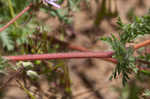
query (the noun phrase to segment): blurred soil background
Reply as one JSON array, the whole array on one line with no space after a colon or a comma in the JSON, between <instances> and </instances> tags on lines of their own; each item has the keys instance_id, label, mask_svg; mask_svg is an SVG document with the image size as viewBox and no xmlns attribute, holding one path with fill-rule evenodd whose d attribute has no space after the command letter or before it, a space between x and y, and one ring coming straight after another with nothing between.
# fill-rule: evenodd
<instances>
[{"instance_id":1,"label":"blurred soil background","mask_svg":"<svg viewBox=\"0 0 150 99\"><path fill-rule=\"evenodd\" d=\"M117 34L118 30L117 32L116 25L117 17L120 16L122 20L126 23L129 22L129 18L133 15L132 14L139 16L143 15L148 12L148 10L150 6L150 1L148 0L117 0L117 7L118 15L108 19L107 16L104 16L104 20L103 18L101 22L96 28L93 23L94 23L96 15L98 9L101 5L101 0L90 0L90 5L86 6L83 5L85 4L81 4L81 11L77 11L76 13L73 13L74 21L72 28L73 28L75 37L71 37L72 33L71 35L69 28L68 30L68 34L65 36L65 40L73 44L82 46L92 51L106 51L111 50L110 46L107 44L99 40L98 39L103 36L108 36L112 33ZM110 81L109 78L113 71L115 65L112 63L99 59L72 59L70 60L66 60L66 64L68 65L70 71L70 75L72 86L72 92L74 99L121 99L122 91L124 90L120 89L123 87L120 78ZM51 31L52 35L54 35L58 36L59 32L60 31L54 31L52 30L57 30L59 27L59 23L57 18L52 19L48 19L46 14L42 12L38 12L37 15L41 20L45 21L45 24L47 24L47 27L51 28L52 32ZM25 95L24 92L17 88L13 87L12 88L8 90L7 94L5 99L24 99ZM47 87L48 85L43 79L41 83L45 92L47 91ZM116 3L112 4L112 12L115 12L115 4ZM134 80L132 80L128 83L130 83L134 82ZM124 94L128 94L126 93L124 92ZM13 81L12 84L13 86Z\"/></svg>"}]
</instances>

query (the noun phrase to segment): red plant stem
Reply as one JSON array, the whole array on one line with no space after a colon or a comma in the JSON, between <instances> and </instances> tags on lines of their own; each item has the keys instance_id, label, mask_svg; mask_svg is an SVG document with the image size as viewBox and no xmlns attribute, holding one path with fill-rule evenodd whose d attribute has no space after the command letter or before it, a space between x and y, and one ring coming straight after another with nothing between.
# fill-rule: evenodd
<instances>
[{"instance_id":1,"label":"red plant stem","mask_svg":"<svg viewBox=\"0 0 150 99\"><path fill-rule=\"evenodd\" d=\"M61 53L45 54L41 54L31 55L27 55L11 56L4 56L6 59L14 61L19 61L34 60L42 60L46 59L44 60L51 59L64 59L79 58L103 58L103 59L111 62L116 64L117 62L117 60L112 58L111 58L114 52L77 52L75 53ZM136 44L134 47L135 49L145 46L149 44L149 39L148 41L144 41L143 43ZM82 48L82 50L80 49L82 51L88 51L88 49L80 47ZM69 45L72 46L73 46L74 45ZM70 47L72 48L74 47Z\"/></svg>"},{"instance_id":2,"label":"red plant stem","mask_svg":"<svg viewBox=\"0 0 150 99\"><path fill-rule=\"evenodd\" d=\"M145 70L143 71L149 71L150 73L150 68L148 67L136 66L140 71L141 71Z\"/></svg>"},{"instance_id":3,"label":"red plant stem","mask_svg":"<svg viewBox=\"0 0 150 99\"><path fill-rule=\"evenodd\" d=\"M20 61L35 60L45 60L60 59L65 59L80 58L104 58L111 57L113 53L111 52L73 52L71 53L59 53L45 54L41 54L27 55L10 56L3 56L4 58L12 61Z\"/></svg>"},{"instance_id":4,"label":"red plant stem","mask_svg":"<svg viewBox=\"0 0 150 99\"><path fill-rule=\"evenodd\" d=\"M73 44L68 44L68 48L75 50L76 50L84 52L89 52L89 50L88 49L81 46L71 45Z\"/></svg>"},{"instance_id":5,"label":"red plant stem","mask_svg":"<svg viewBox=\"0 0 150 99\"><path fill-rule=\"evenodd\" d=\"M68 46L69 48L81 51L89 52L90 50L87 49L81 46L77 46L68 44ZM143 42L135 45L133 47L135 50L142 47L146 46L150 44L150 40L147 40ZM102 59L116 64L117 64L117 60L113 58L109 57L111 58L104 58Z\"/></svg>"},{"instance_id":6,"label":"red plant stem","mask_svg":"<svg viewBox=\"0 0 150 99\"><path fill-rule=\"evenodd\" d=\"M3 31L16 21L19 17L20 19L20 15L21 16L31 8L32 4L33 3L30 4L23 10L15 17L11 20L5 25L1 28L0 27L0 32L2 32Z\"/></svg>"},{"instance_id":7,"label":"red plant stem","mask_svg":"<svg viewBox=\"0 0 150 99\"><path fill-rule=\"evenodd\" d=\"M69 43L65 41L62 41L58 39L51 35L48 35L49 39L52 39L51 43L52 41L52 44L58 43L64 47L66 47L70 49L84 52L89 52L89 50L88 49L81 46L74 45ZM35 39L37 39L36 37ZM41 34L41 36L42 36L42 35ZM40 39L41 39L41 38L40 37ZM54 41L54 42L53 43L53 41Z\"/></svg>"},{"instance_id":8,"label":"red plant stem","mask_svg":"<svg viewBox=\"0 0 150 99\"><path fill-rule=\"evenodd\" d=\"M147 40L143 42L135 45L134 48L135 49L136 49L146 46L150 44L150 40Z\"/></svg>"},{"instance_id":9,"label":"red plant stem","mask_svg":"<svg viewBox=\"0 0 150 99\"><path fill-rule=\"evenodd\" d=\"M139 59L137 59L137 61L145 64L150 65L150 62L148 61L143 60Z\"/></svg>"}]
</instances>

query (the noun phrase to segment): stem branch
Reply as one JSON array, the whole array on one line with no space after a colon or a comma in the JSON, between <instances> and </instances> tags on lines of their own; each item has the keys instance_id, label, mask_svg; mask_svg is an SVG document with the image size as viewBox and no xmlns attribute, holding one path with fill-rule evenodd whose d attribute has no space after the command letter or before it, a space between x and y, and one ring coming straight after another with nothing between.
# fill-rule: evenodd
<instances>
[{"instance_id":1,"label":"stem branch","mask_svg":"<svg viewBox=\"0 0 150 99\"><path fill-rule=\"evenodd\" d=\"M15 17L11 20L5 25L1 28L0 27L0 32L4 31L4 30L10 26L12 24L19 18L26 12L31 8L32 4L33 3L30 4L23 10Z\"/></svg>"},{"instance_id":2,"label":"stem branch","mask_svg":"<svg viewBox=\"0 0 150 99\"><path fill-rule=\"evenodd\" d=\"M59 53L45 54L41 54L27 55L10 56L2 56L5 58L9 60L16 61L20 61L35 60L45 60L60 59L65 59L80 58L107 58L112 56L113 52L74 52L72 53Z\"/></svg>"}]
</instances>

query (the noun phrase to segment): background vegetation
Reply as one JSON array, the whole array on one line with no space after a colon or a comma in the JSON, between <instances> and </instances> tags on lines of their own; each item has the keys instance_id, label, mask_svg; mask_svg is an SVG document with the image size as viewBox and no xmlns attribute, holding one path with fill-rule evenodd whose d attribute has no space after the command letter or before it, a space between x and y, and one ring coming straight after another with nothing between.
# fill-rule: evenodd
<instances>
[{"instance_id":1,"label":"background vegetation","mask_svg":"<svg viewBox=\"0 0 150 99\"><path fill-rule=\"evenodd\" d=\"M150 66L150 50L148 45L150 44L149 36L150 30L150 14L148 10L149 5L148 0L136 0L130 1L126 0L92 0L94 1L87 0L37 0L0 0L0 40L1 44L0 51L1 58L0 59L0 97L6 99L73 99L111 99L136 99L148 99L150 95L149 86ZM57 6L48 2L48 1L54 2ZM74 58L84 58L82 59L72 59ZM58 8L60 4L61 8Z\"/></svg>"}]
</instances>

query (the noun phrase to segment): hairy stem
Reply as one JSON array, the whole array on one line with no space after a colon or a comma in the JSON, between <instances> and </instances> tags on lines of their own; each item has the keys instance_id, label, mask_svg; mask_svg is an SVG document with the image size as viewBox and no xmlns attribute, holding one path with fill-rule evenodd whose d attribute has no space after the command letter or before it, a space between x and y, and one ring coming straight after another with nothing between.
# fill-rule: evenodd
<instances>
[{"instance_id":1,"label":"hairy stem","mask_svg":"<svg viewBox=\"0 0 150 99\"><path fill-rule=\"evenodd\" d=\"M32 4L33 3L30 4L23 10L15 17L11 20L5 25L1 28L0 27L0 32L4 31L4 30L10 26L12 24L19 18L26 12L31 8Z\"/></svg>"},{"instance_id":2,"label":"hairy stem","mask_svg":"<svg viewBox=\"0 0 150 99\"><path fill-rule=\"evenodd\" d=\"M41 54L27 55L10 56L2 56L5 58L9 60L15 61L19 61L23 60L21 61L34 60L45 60L60 59L65 59L80 58L107 58L112 56L113 52L73 52L71 53L59 53L45 54Z\"/></svg>"},{"instance_id":3,"label":"hairy stem","mask_svg":"<svg viewBox=\"0 0 150 99\"><path fill-rule=\"evenodd\" d=\"M65 59L80 58L105 58L103 59L111 62L116 63L117 63L116 59L111 58L114 53L115 52L75 52L71 53L72 52L68 53L60 53L44 54L40 54L30 55L26 55L10 56L5 56L3 57L9 60L15 61L19 61L23 60L21 61L32 60L43 60L58 59ZM141 43L134 45L134 49L136 50L137 49L148 45L149 43L150 45L150 40L146 40L148 41L145 41ZM83 50L86 51L86 49Z\"/></svg>"},{"instance_id":4,"label":"hairy stem","mask_svg":"<svg viewBox=\"0 0 150 99\"><path fill-rule=\"evenodd\" d=\"M146 46L150 44L150 40L147 40L143 42L135 45L134 48L135 49L136 49Z\"/></svg>"}]
</instances>

